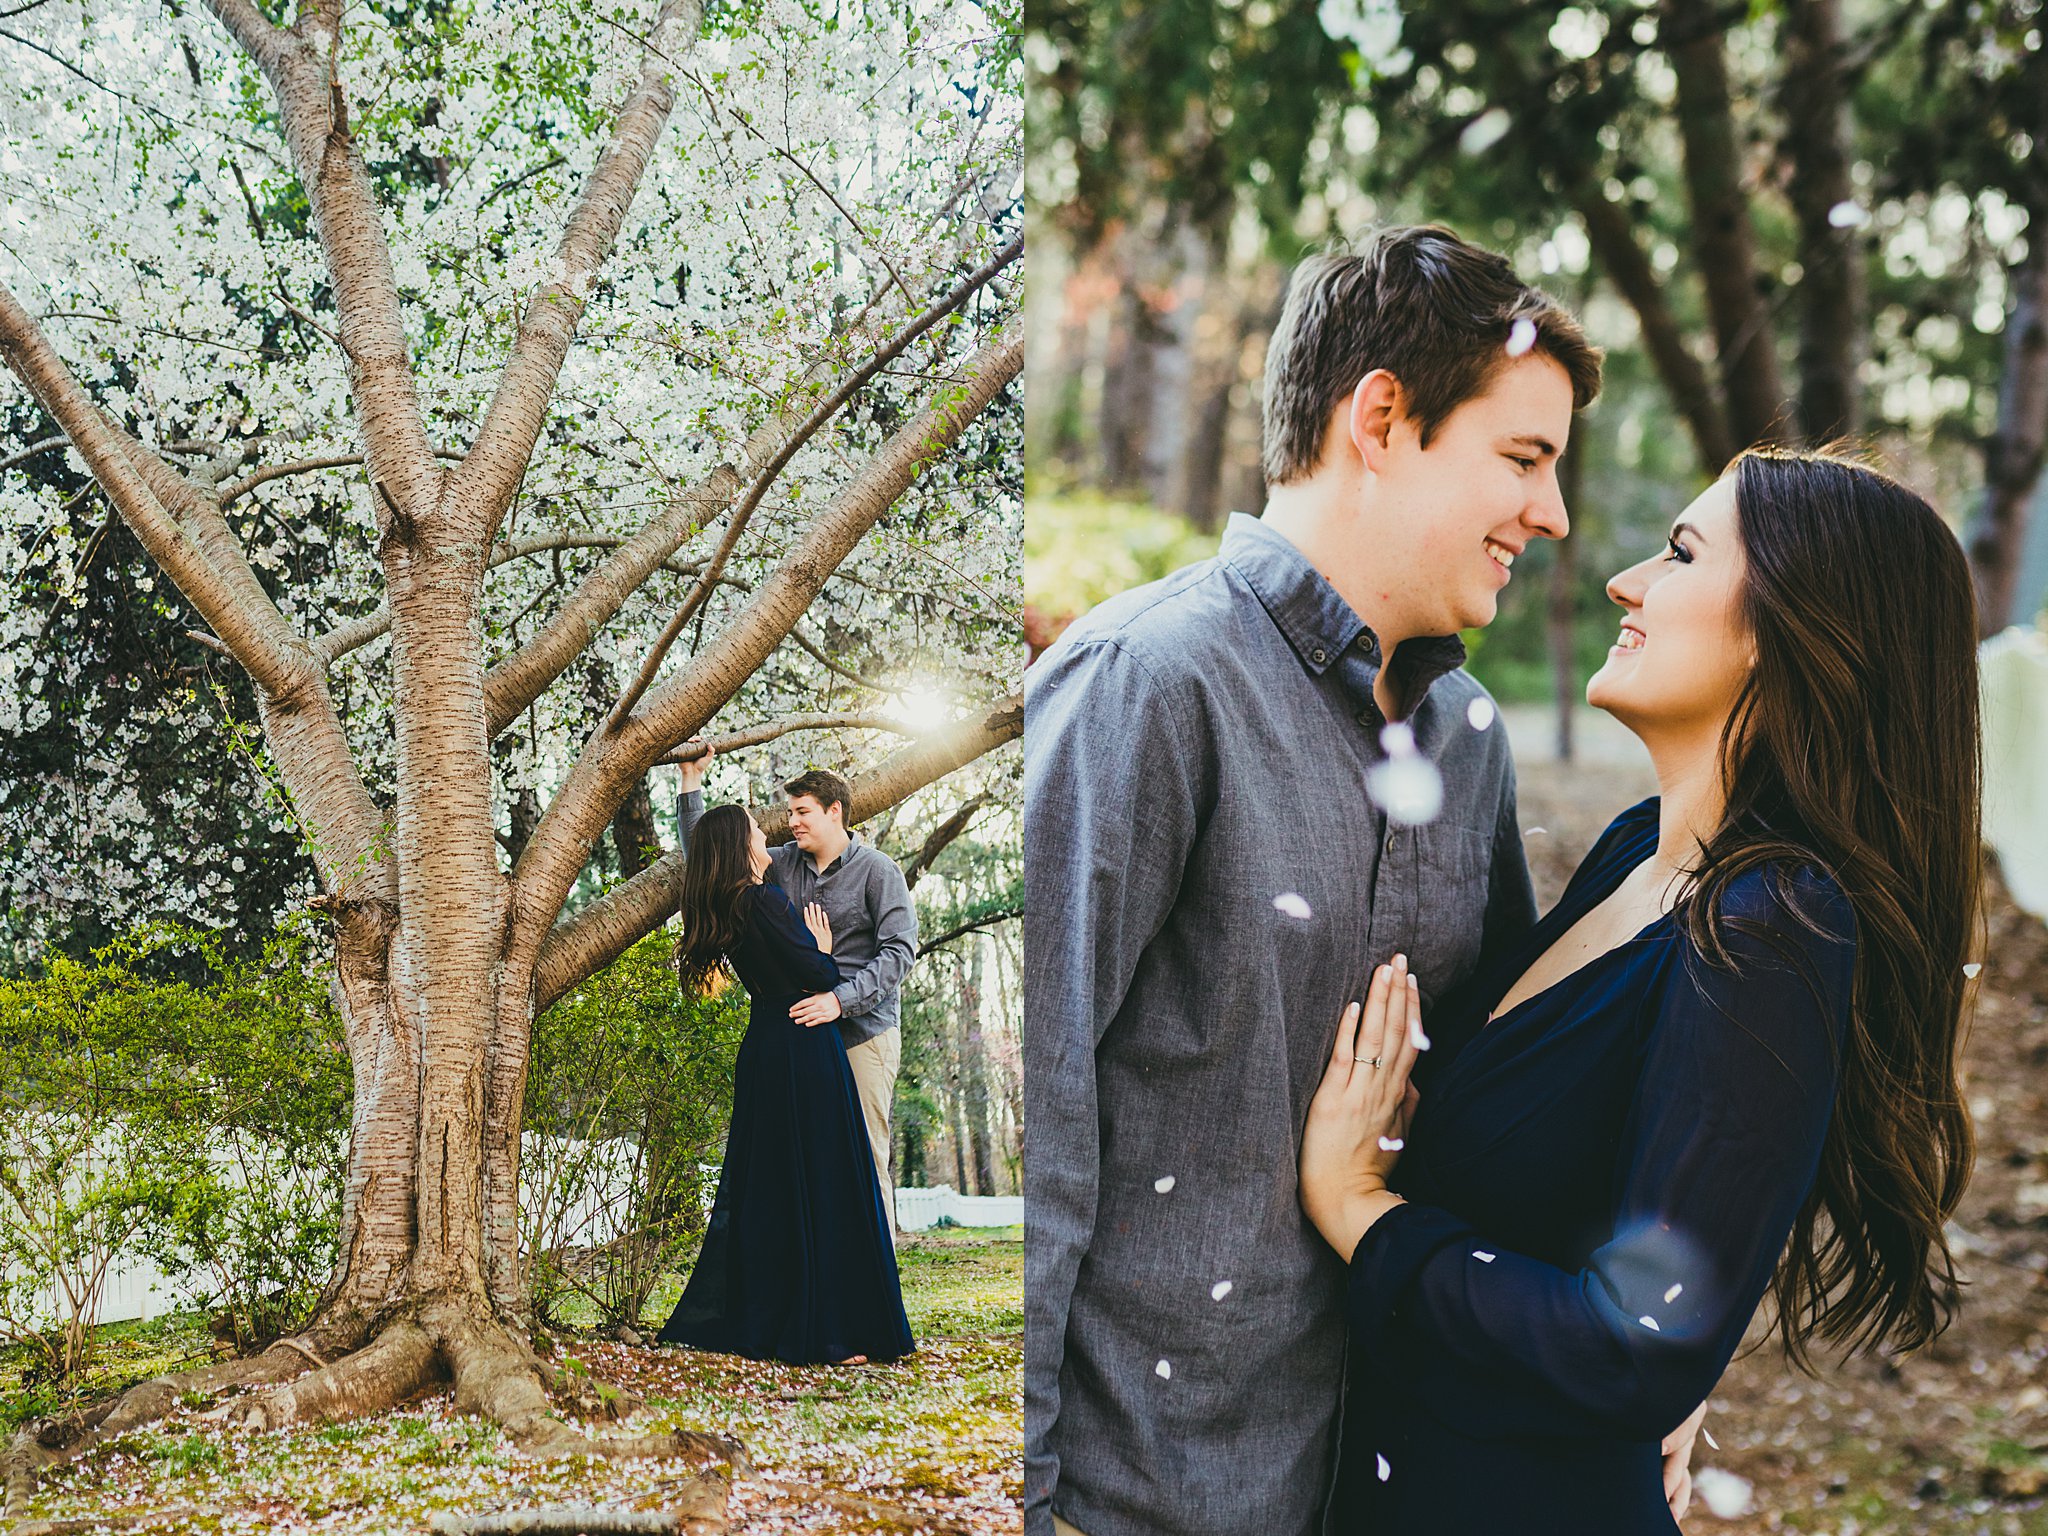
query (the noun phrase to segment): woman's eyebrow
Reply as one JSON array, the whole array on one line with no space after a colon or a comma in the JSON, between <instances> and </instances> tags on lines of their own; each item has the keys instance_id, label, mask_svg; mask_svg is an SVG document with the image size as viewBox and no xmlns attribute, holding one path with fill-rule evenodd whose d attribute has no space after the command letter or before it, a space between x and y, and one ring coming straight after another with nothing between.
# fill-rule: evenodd
<instances>
[{"instance_id":1,"label":"woman's eyebrow","mask_svg":"<svg viewBox=\"0 0 2048 1536\"><path fill-rule=\"evenodd\" d=\"M1707 542L1704 537L1694 525L1681 520L1673 525L1668 537L1671 541L1675 542L1681 534L1690 534L1696 539L1703 543Z\"/></svg>"}]
</instances>

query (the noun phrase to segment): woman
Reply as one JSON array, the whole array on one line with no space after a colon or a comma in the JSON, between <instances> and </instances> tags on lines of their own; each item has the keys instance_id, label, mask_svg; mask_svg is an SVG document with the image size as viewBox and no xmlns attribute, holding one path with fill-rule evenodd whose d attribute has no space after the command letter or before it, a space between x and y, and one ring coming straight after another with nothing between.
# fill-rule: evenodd
<instances>
[{"instance_id":1,"label":"woman","mask_svg":"<svg viewBox=\"0 0 2048 1536\"><path fill-rule=\"evenodd\" d=\"M1555 910L1421 1023L1418 991L1398 956L1345 1015L1303 1139L1300 1186L1307 1215L1350 1265L1347 1298L1355 1354L1346 1408L1345 1504L1356 1529L1382 1536L1504 1532L1618 1536L1677 1531L1661 1472L1660 1441L1706 1400L1769 1288L1784 1350L1803 1366L1809 1341L1913 1349L1946 1326L1956 1282L1942 1227L1967 1181L1971 1139L1956 1080L1960 1025L1977 896L1979 751L1973 593L1958 544L1923 500L1868 467L1828 456L1762 451L1746 455L1682 515L1664 554L1615 576L1607 592L1624 610L1620 639L1586 691L1649 747L1661 794L1617 817L1578 869Z\"/></svg>"},{"instance_id":2,"label":"woman","mask_svg":"<svg viewBox=\"0 0 2048 1536\"><path fill-rule=\"evenodd\" d=\"M801 918L781 888L762 879L771 866L765 835L743 807L723 804L707 810L694 828L683 874L677 966L685 990L704 990L725 961L752 996L749 1026L737 1057L731 1122L718 1189L697 1265L659 1339L701 1349L797 1363L857 1364L896 1359L915 1348L902 1303L892 1240L845 1049L837 1029L796 1025L789 1010L801 998L839 983L828 919L816 903Z\"/></svg>"}]
</instances>

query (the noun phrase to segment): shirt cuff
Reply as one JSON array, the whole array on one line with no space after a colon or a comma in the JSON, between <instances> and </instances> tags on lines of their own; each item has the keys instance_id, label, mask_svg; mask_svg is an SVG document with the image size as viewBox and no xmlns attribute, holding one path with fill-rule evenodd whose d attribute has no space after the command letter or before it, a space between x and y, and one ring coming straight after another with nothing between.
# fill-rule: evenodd
<instances>
[{"instance_id":1,"label":"shirt cuff","mask_svg":"<svg viewBox=\"0 0 2048 1536\"><path fill-rule=\"evenodd\" d=\"M1444 1248L1476 1240L1476 1229L1440 1207L1404 1201L1369 1226L1351 1256L1347 1281L1346 1309L1355 1337L1368 1349L1377 1352L1384 1342L1385 1327L1412 1281L1427 1262Z\"/></svg>"}]
</instances>

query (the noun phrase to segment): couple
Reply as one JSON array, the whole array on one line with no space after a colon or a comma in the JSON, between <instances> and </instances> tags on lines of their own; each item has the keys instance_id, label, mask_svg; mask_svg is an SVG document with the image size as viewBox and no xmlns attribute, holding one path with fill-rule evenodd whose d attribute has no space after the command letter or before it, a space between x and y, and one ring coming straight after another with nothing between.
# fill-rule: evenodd
<instances>
[{"instance_id":1,"label":"couple","mask_svg":"<svg viewBox=\"0 0 2048 1536\"><path fill-rule=\"evenodd\" d=\"M1702 1407L1769 1289L1783 1344L1920 1345L1945 1323L1953 1271L1941 1228L1967 1177L1969 1133L1955 1072L1978 872L1978 732L1972 591L1958 544L1923 500L1869 468L1819 454L1749 453L1685 509L1664 550L1610 580L1621 632L1587 691L1649 747L1661 794L1620 814L1539 922L1518 829L1509 747L1456 636L1486 622L1529 541L1568 532L1555 472L1576 411L1598 392L1599 358L1569 313L1447 230L1411 227L1298 270L1267 356L1264 518L1233 517L1217 558L1109 602L1069 630L1027 676L1027 1415L1027 1535L1144 1536L1645 1536L1676 1531ZM1441 774L1442 812L1421 826L1390 821L1365 788L1385 744L1413 749Z\"/></svg>"},{"instance_id":2,"label":"couple","mask_svg":"<svg viewBox=\"0 0 2048 1536\"><path fill-rule=\"evenodd\" d=\"M705 990L727 964L751 996L749 1025L737 1056L730 1128L717 1191L698 1259L682 1297L658 1336L665 1343L793 1363L859 1364L897 1359L915 1348L901 1299L889 1203L889 1111L900 1053L899 988L916 954L916 923L904 875L892 860L847 830L851 787L830 770L810 770L785 785L792 842L771 850L759 825L742 805L703 806L702 774L715 752L707 745L702 757L681 764L680 841L684 850L677 966L685 990Z\"/></svg>"}]
</instances>

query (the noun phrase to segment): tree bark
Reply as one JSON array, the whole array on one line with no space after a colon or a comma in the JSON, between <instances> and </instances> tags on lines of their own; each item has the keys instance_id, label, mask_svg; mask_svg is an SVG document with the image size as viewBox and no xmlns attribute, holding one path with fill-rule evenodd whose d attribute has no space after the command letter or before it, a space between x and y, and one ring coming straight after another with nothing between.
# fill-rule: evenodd
<instances>
[{"instance_id":1,"label":"tree bark","mask_svg":"<svg viewBox=\"0 0 2048 1536\"><path fill-rule=\"evenodd\" d=\"M1840 217L1835 210L1853 207L1847 112L1842 63L1843 33L1840 0L1786 0L1786 54L1782 98L1786 121L1785 147L1790 159L1790 192L1799 227L1799 413L1802 436L1814 447L1860 430L1859 367L1864 349L1864 280L1862 246L1853 220Z\"/></svg>"},{"instance_id":2,"label":"tree bark","mask_svg":"<svg viewBox=\"0 0 2048 1536\"><path fill-rule=\"evenodd\" d=\"M978 938L970 947L959 1011L961 1075L964 1092L964 1109L975 1181L974 1194L991 1196L997 1192L991 1148L986 1055L982 1031L982 1005L986 960L985 944Z\"/></svg>"},{"instance_id":3,"label":"tree bark","mask_svg":"<svg viewBox=\"0 0 2048 1536\"><path fill-rule=\"evenodd\" d=\"M2025 546L2029 505L2041 473L2048 436L2048 198L2027 229L2028 253L2011 275L2012 306L2006 330L1996 429L1986 444L1986 483L1982 505L1969 537L1968 550L1977 590L1979 637L1987 637L2028 616L2013 613L2021 556Z\"/></svg>"},{"instance_id":4,"label":"tree bark","mask_svg":"<svg viewBox=\"0 0 2048 1536\"><path fill-rule=\"evenodd\" d=\"M1724 403L1736 448L1785 440L1785 405L1768 305L1764 301L1756 259L1756 243L1741 173L1741 154L1735 129L1722 39L1723 22L1709 0L1660 0L1661 28L1677 79L1678 115L1695 245L1693 255L1703 280L1716 344Z\"/></svg>"},{"instance_id":5,"label":"tree bark","mask_svg":"<svg viewBox=\"0 0 2048 1536\"><path fill-rule=\"evenodd\" d=\"M647 777L644 773L613 818L611 833L621 876L629 878L645 869L661 854Z\"/></svg>"}]
</instances>

